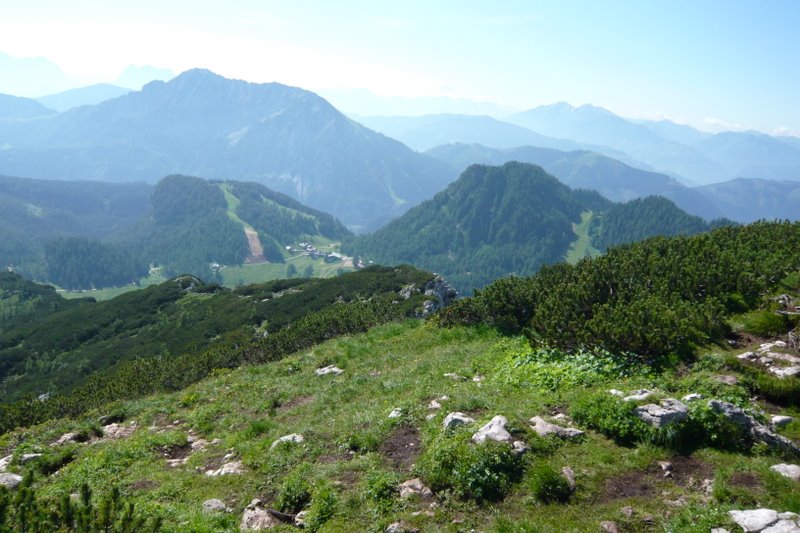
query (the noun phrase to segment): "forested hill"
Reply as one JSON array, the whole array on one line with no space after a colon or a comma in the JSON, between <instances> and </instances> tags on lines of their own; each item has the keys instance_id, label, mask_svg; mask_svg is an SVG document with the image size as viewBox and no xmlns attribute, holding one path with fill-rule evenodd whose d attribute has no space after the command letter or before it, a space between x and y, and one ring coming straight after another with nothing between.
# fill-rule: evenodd
<instances>
[{"instance_id":1,"label":"forested hill","mask_svg":"<svg viewBox=\"0 0 800 533\"><path fill-rule=\"evenodd\" d=\"M576 259L612 245L656 235L672 235L705 231L713 227L699 218L688 215L668 200L651 198L628 204L615 204L592 191L570 188L535 165L511 162L499 167L476 165L470 167L448 188L373 234L347 240L343 248L348 253L384 264L409 263L441 273L464 293L481 287L497 278L511 274L526 275L537 271L542 265L559 262L569 256ZM608 230L604 222L605 216L609 219Z\"/></svg>"},{"instance_id":2,"label":"forested hill","mask_svg":"<svg viewBox=\"0 0 800 533\"><path fill-rule=\"evenodd\" d=\"M7 123L0 121L0 163L0 172L43 179L92 179L115 182L141 180L152 182L172 173L197 175L212 179L236 179L256 181L318 209L331 213L349 225L361 226L388 214L397 214L442 189L457 174L445 164L413 151L399 142L379 134L347 118L324 99L308 91L276 83L258 84L224 78L206 70L188 70L168 82L152 81L142 89L93 106L84 106L34 121Z\"/></svg>"},{"instance_id":3,"label":"forested hill","mask_svg":"<svg viewBox=\"0 0 800 533\"><path fill-rule=\"evenodd\" d=\"M0 241L0 268L11 267L27 278L50 282L69 289L85 289L126 285L147 275L149 265L161 266L167 275L190 273L203 277L211 276L210 264L239 265L253 255L245 231L262 247L256 261L284 262L284 247L305 240L319 239L338 241L350 233L343 224L330 215L307 207L289 197L258 184L234 181L211 182L198 178L175 175L162 179L155 187L142 183L122 184L51 181L0 177L0 222L5 236Z\"/></svg>"},{"instance_id":4,"label":"forested hill","mask_svg":"<svg viewBox=\"0 0 800 533\"><path fill-rule=\"evenodd\" d=\"M0 176L0 226L3 232L0 242L0 268L11 266L29 278L43 279L47 277L45 262L45 244L60 237L78 236L95 240L101 240L130 227L145 215L149 209L152 186L144 183L117 184L81 181L70 182L39 180Z\"/></svg>"}]
</instances>

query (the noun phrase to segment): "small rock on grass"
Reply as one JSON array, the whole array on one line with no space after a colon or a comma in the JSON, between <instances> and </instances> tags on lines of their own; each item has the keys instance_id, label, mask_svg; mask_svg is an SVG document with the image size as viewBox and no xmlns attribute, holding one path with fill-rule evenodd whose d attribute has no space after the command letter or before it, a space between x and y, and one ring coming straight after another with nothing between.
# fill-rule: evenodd
<instances>
[{"instance_id":1,"label":"small rock on grass","mask_svg":"<svg viewBox=\"0 0 800 533\"><path fill-rule=\"evenodd\" d=\"M498 415L491 419L491 421L482 427L472 436L472 440L476 443L480 444L484 443L487 439L501 442L512 443L514 439L510 433L506 430L507 420L504 416Z\"/></svg>"},{"instance_id":2,"label":"small rock on grass","mask_svg":"<svg viewBox=\"0 0 800 533\"><path fill-rule=\"evenodd\" d=\"M10 490L15 489L23 480L22 476L16 474L10 473L0 473L0 486L4 487Z\"/></svg>"},{"instance_id":3,"label":"small rock on grass","mask_svg":"<svg viewBox=\"0 0 800 533\"><path fill-rule=\"evenodd\" d=\"M771 417L771 421L772 425L776 427L780 427L788 424L792 422L793 418L789 416L781 415L775 415Z\"/></svg>"},{"instance_id":4,"label":"small rock on grass","mask_svg":"<svg viewBox=\"0 0 800 533\"><path fill-rule=\"evenodd\" d=\"M792 464L777 464L770 467L770 469L778 473L795 481L800 481L800 465Z\"/></svg>"},{"instance_id":5,"label":"small rock on grass","mask_svg":"<svg viewBox=\"0 0 800 533\"><path fill-rule=\"evenodd\" d=\"M430 488L425 485L420 478L413 478L401 483L398 488L401 499L406 499L414 496L418 496L421 498L430 498L433 494Z\"/></svg>"},{"instance_id":6,"label":"small rock on grass","mask_svg":"<svg viewBox=\"0 0 800 533\"><path fill-rule=\"evenodd\" d=\"M300 434L291 434L280 437L269 447L273 449L278 446L282 443L300 443L304 442L304 437Z\"/></svg>"},{"instance_id":7,"label":"small rock on grass","mask_svg":"<svg viewBox=\"0 0 800 533\"><path fill-rule=\"evenodd\" d=\"M746 532L751 533L759 532L777 522L779 518L776 511L769 509L756 509L754 510L732 510L728 513L732 520Z\"/></svg>"},{"instance_id":8,"label":"small rock on grass","mask_svg":"<svg viewBox=\"0 0 800 533\"><path fill-rule=\"evenodd\" d=\"M336 375L342 374L344 371L334 365L330 365L325 367L316 369L314 373L318 376L323 376L331 374Z\"/></svg>"},{"instance_id":9,"label":"small rock on grass","mask_svg":"<svg viewBox=\"0 0 800 533\"><path fill-rule=\"evenodd\" d=\"M476 421L474 419L461 412L450 412L445 418L443 424L444 428L448 429L457 427L461 425L466 425L474 423Z\"/></svg>"},{"instance_id":10,"label":"small rock on grass","mask_svg":"<svg viewBox=\"0 0 800 533\"><path fill-rule=\"evenodd\" d=\"M402 408L395 408L389 413L388 418L398 418L402 417L403 413L403 412Z\"/></svg>"},{"instance_id":11,"label":"small rock on grass","mask_svg":"<svg viewBox=\"0 0 800 533\"><path fill-rule=\"evenodd\" d=\"M221 512L228 512L229 510L223 501L218 499L208 499L203 504L203 512L207 514Z\"/></svg>"},{"instance_id":12,"label":"small rock on grass","mask_svg":"<svg viewBox=\"0 0 800 533\"><path fill-rule=\"evenodd\" d=\"M602 521L600 524L600 531L607 533L620 533L616 522L610 521Z\"/></svg>"}]
</instances>

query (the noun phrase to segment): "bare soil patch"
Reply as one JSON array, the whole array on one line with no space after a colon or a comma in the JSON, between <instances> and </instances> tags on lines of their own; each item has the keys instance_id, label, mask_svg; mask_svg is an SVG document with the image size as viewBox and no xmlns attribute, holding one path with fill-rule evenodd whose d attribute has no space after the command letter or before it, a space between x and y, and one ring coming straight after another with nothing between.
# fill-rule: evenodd
<instances>
[{"instance_id":1,"label":"bare soil patch","mask_svg":"<svg viewBox=\"0 0 800 533\"><path fill-rule=\"evenodd\" d=\"M158 449L163 458L170 460L177 459L183 459L187 457L192 453L191 444L187 443L182 445L172 445L160 446Z\"/></svg>"},{"instance_id":2,"label":"bare soil patch","mask_svg":"<svg viewBox=\"0 0 800 533\"><path fill-rule=\"evenodd\" d=\"M304 395L302 396L298 396L284 403L279 406L278 411L281 412L287 411L294 408L306 405L310 403L314 400L314 395Z\"/></svg>"},{"instance_id":3,"label":"bare soil patch","mask_svg":"<svg viewBox=\"0 0 800 533\"><path fill-rule=\"evenodd\" d=\"M394 429L387 439L383 441L379 447L379 451L394 469L409 471L421 452L421 443L419 431L417 428L407 425L401 425Z\"/></svg>"},{"instance_id":4,"label":"bare soil patch","mask_svg":"<svg viewBox=\"0 0 800 533\"><path fill-rule=\"evenodd\" d=\"M751 473L743 472L737 472L732 475L728 483L733 486L744 488L755 491L761 491L763 487L763 484L757 476Z\"/></svg>"},{"instance_id":5,"label":"bare soil patch","mask_svg":"<svg viewBox=\"0 0 800 533\"><path fill-rule=\"evenodd\" d=\"M659 464L655 464L644 470L629 472L606 480L605 484L599 497L599 501L608 502L620 499L642 497L652 497L660 493L660 485L664 483L673 483L681 487L700 489L704 480L713 476L713 466L691 456L676 456L667 460L672 464L671 477L665 477L666 472Z\"/></svg>"}]
</instances>

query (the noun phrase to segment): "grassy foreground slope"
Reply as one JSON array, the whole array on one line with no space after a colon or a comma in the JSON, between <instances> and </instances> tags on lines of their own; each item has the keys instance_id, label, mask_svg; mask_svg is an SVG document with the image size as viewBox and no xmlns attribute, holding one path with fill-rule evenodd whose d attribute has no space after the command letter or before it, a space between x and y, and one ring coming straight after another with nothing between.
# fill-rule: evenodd
<instances>
[{"instance_id":1,"label":"grassy foreground slope","mask_svg":"<svg viewBox=\"0 0 800 533\"><path fill-rule=\"evenodd\" d=\"M99 494L119 486L146 514L159 513L165 517L164 531L236 531L245 506L256 497L271 507L293 513L309 504L319 513L324 501L325 515L320 531L381 531L397 519L425 531L595 531L602 520L616 520L627 531L708 531L710 527L728 525L725 510L753 505L800 512L800 502L792 482L768 469L782 458L767 452L743 454L706 447L684 456L668 447L645 443L623 447L595 430L573 443L538 437L528 426L529 417L565 412L574 417L579 404L611 387L627 391L647 387L675 397L693 391L746 404L749 392L745 385L725 385L712 378L725 367L722 356L708 353L688 372L606 367L576 360L538 365L533 375L522 361L532 356L523 338L502 338L487 329L433 329L416 321L380 326L363 335L334 340L274 363L224 372L175 394L155 396L95 411L78 421L61 421L4 436L0 446L19 455L42 448L49 459L65 450L47 447L63 433L82 429L90 434L100 414L125 413L123 425L136 424L132 437L68 446L75 458L53 475L38 477L38 491L44 498L70 492L88 481ZM395 485L419 474L428 484L437 477L437 461L448 458L451 444L465 447L471 433L498 413L507 416L512 433L531 447L507 480L500 474L486 477L480 468L492 469L504 457L496 450L469 469L455 461L451 487L437 486L434 500L400 500ZM575 471L577 488L565 504L548 500L541 483L567 465ZM453 410L473 416L478 422L448 435L442 430L442 419ZM209 478L204 472L222 465L224 455L242 462L243 473ZM497 483L504 498L476 500L468 491ZM231 512L204 514L201 503L211 498L222 499ZM304 443L271 447L278 437L295 433L304 435ZM339 376L316 376L315 369L333 363L345 371ZM191 451L189 438L219 441L199 451ZM673 477L667 480L658 464L661 459L674 463ZM800 438L800 423L794 422L781 431L794 439ZM459 381L443 376L450 371L470 379ZM427 409L432 399L440 399L442 410ZM635 515L626 519L620 511L630 505ZM401 418L387 417L394 408L402 408ZM185 464L169 466L169 459L186 458ZM799 416L797 408L782 411ZM651 514L651 526L641 520Z\"/></svg>"}]
</instances>

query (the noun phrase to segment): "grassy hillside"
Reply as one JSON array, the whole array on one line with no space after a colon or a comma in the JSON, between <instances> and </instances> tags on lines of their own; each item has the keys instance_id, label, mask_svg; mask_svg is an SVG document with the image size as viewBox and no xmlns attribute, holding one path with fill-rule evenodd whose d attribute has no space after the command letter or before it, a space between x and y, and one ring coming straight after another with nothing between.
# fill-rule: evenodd
<instances>
[{"instance_id":1,"label":"grassy hillside","mask_svg":"<svg viewBox=\"0 0 800 533\"><path fill-rule=\"evenodd\" d=\"M30 394L67 393L91 380L100 382L117 368L126 369L124 362L150 358L169 361L184 355L204 352L213 347L226 349L274 335L302 318L337 306L380 297L396 297L401 288L415 283L422 286L433 277L429 274L409 267L387 269L374 267L357 273L346 274L334 279L289 279L228 289L187 276L178 278L102 302L87 301L71 303L43 289L38 289L52 298L51 308L62 309L46 315L41 305L37 316L28 314L26 321L10 322L0 336L0 401L11 402ZM400 314L413 312L426 296L415 294L397 307Z\"/></svg>"}]
</instances>

